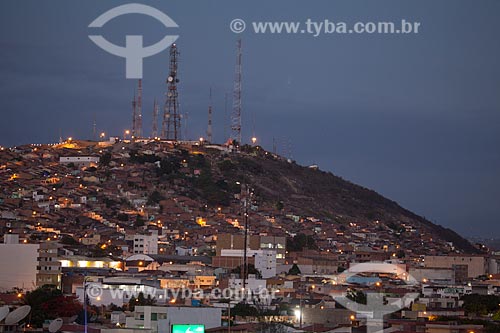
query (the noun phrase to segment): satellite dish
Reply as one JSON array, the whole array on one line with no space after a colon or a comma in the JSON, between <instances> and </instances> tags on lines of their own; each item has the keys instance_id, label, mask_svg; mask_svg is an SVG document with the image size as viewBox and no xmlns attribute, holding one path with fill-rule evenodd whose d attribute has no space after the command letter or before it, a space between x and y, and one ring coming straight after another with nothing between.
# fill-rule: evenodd
<instances>
[{"instance_id":1,"label":"satellite dish","mask_svg":"<svg viewBox=\"0 0 500 333\"><path fill-rule=\"evenodd\" d=\"M23 319L29 314L31 310L31 306L27 305L24 305L11 312L6 316L5 320L5 324L8 325L12 325L16 324Z\"/></svg>"},{"instance_id":2,"label":"satellite dish","mask_svg":"<svg viewBox=\"0 0 500 333\"><path fill-rule=\"evenodd\" d=\"M63 320L60 318L56 318L58 319L53 320L50 324L48 329L50 333L54 333L58 332L61 328L63 324Z\"/></svg>"},{"instance_id":3,"label":"satellite dish","mask_svg":"<svg viewBox=\"0 0 500 333\"><path fill-rule=\"evenodd\" d=\"M5 319L9 312L9 308L8 306L4 306L0 308L0 322L4 319Z\"/></svg>"}]
</instances>

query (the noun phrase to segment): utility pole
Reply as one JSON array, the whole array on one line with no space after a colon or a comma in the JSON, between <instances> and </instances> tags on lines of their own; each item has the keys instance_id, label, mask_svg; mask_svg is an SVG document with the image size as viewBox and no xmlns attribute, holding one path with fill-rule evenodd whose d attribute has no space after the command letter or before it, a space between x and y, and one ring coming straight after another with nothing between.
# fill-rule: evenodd
<instances>
[{"instance_id":1,"label":"utility pole","mask_svg":"<svg viewBox=\"0 0 500 333\"><path fill-rule=\"evenodd\" d=\"M302 296L301 294L300 303L300 310L299 308L300 313L300 317L299 328L302 329L303 323L303 301Z\"/></svg>"},{"instance_id":2,"label":"utility pole","mask_svg":"<svg viewBox=\"0 0 500 333\"><path fill-rule=\"evenodd\" d=\"M243 289L245 293L245 297L247 293L246 286L248 275L248 262L247 258L248 236L248 216L249 218L248 209L249 203L248 201L251 196L250 188L245 183L244 188L245 193L244 204L244 252L243 275Z\"/></svg>"}]
</instances>

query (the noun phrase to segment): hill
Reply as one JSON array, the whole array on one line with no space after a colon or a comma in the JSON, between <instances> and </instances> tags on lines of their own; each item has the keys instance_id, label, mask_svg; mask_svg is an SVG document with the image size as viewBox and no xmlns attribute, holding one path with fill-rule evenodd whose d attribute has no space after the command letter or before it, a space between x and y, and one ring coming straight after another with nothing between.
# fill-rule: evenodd
<instances>
[{"instance_id":1,"label":"hill","mask_svg":"<svg viewBox=\"0 0 500 333\"><path fill-rule=\"evenodd\" d=\"M252 232L292 237L298 234L307 235L317 242L319 250L340 251L348 247L379 249L403 255L444 254L458 251L472 253L477 252L476 248L452 230L434 224L373 191L313 167L306 167L264 150L260 147L243 146L239 152L222 145L202 145L195 142L178 144L156 141L101 143L75 140L58 145L30 145L6 149L0 152L1 179L0 210L14 211L16 218L32 223L35 211L39 211L37 218L42 218L46 225L74 235L86 234L84 222L95 228L104 228L103 232L116 233L116 226L125 230L151 228L158 221L172 229L192 231L206 235L224 232L241 233L242 202L247 190L252 193L249 212ZM101 162L95 166L84 166L60 162L59 158L63 157L98 156ZM210 228L203 230L199 229L200 225Z\"/></svg>"},{"instance_id":2,"label":"hill","mask_svg":"<svg viewBox=\"0 0 500 333\"><path fill-rule=\"evenodd\" d=\"M265 151L247 147L244 154L236 155L225 160L231 163L232 173L225 173L233 180L242 179L253 187L260 198L265 201L279 203L286 210L292 211L299 215L308 216L314 216L332 225L345 225L349 223L356 223L365 226L373 226L375 221L381 221L396 232L411 227L419 229L447 242L452 242L455 247L466 252L476 253L477 249L469 242L452 230L435 224L399 206L396 202L386 198L376 192L343 179L329 172L322 171L314 167L305 167Z\"/></svg>"}]
</instances>

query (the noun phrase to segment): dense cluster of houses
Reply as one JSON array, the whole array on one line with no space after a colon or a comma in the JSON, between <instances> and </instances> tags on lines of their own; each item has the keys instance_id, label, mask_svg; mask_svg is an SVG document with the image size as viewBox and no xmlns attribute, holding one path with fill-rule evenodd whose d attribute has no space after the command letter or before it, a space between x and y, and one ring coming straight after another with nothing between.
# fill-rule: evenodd
<instances>
[{"instance_id":1,"label":"dense cluster of houses","mask_svg":"<svg viewBox=\"0 0 500 333\"><path fill-rule=\"evenodd\" d=\"M254 332L258 331L317 332L362 332L373 318L340 302L339 297L362 295L382 292L388 300L398 300L410 293L418 294L408 304L404 304L384 323L394 332L482 332L483 325L450 324L435 319L441 317L462 318L467 315L462 308L464 294L498 295L500 284L500 257L491 252L465 254L421 227L402 221L398 226L388 225L382 221L355 221L341 225L328 224L316 217L299 215L289 207L283 209L272 203L247 201L244 192L234 193L228 204L218 206L201 201L189 195L188 182L204 174L195 156L211 154L210 164L222 160L231 152L230 147L185 142L182 147L160 142L133 142L114 140L99 143L69 140L55 145L30 145L2 149L0 154L0 303L13 307L22 304L22 294L48 284L102 310L100 320L89 323L89 328L107 333L140 332L170 332L173 324L203 324L207 332ZM175 169L180 176L165 183L158 181L162 162L170 159L176 162ZM388 270L351 271L357 264L383 263ZM140 293L155 301L131 308ZM81 326L67 324L66 331L83 331ZM256 311L248 314L241 310L242 303ZM0 321L0 332L9 331Z\"/></svg>"}]
</instances>

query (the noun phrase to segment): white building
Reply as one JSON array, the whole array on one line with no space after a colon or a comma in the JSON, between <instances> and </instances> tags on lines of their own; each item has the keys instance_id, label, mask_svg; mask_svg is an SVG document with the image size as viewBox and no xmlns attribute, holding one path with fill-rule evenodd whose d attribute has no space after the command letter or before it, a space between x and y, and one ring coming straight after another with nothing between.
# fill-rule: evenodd
<instances>
[{"instance_id":1,"label":"white building","mask_svg":"<svg viewBox=\"0 0 500 333\"><path fill-rule=\"evenodd\" d=\"M134 239L133 254L158 254L158 232L155 230L150 232L152 233L149 235L138 234L134 235Z\"/></svg>"},{"instance_id":2,"label":"white building","mask_svg":"<svg viewBox=\"0 0 500 333\"><path fill-rule=\"evenodd\" d=\"M196 250L191 247L180 246L176 246L175 250L176 254L176 255L183 256L191 256L195 255Z\"/></svg>"},{"instance_id":3,"label":"white building","mask_svg":"<svg viewBox=\"0 0 500 333\"><path fill-rule=\"evenodd\" d=\"M19 236L12 234L4 234L4 243L0 245L0 290L9 291L16 287L26 290L31 290L36 287L36 283L38 248L38 244L19 244Z\"/></svg>"},{"instance_id":4,"label":"white building","mask_svg":"<svg viewBox=\"0 0 500 333\"><path fill-rule=\"evenodd\" d=\"M245 282L245 289L243 289L243 281L240 277L232 274L228 280L228 288L234 290L233 296L233 300L241 300L245 298L258 298L259 302L263 304L270 305L272 300L274 297L273 291L267 288L267 284L265 279L257 279L254 274L249 274Z\"/></svg>"},{"instance_id":5,"label":"white building","mask_svg":"<svg viewBox=\"0 0 500 333\"><path fill-rule=\"evenodd\" d=\"M72 156L68 157L60 157L59 162L61 164L66 164L73 163L74 165L81 166L96 166L99 162L99 157L89 156Z\"/></svg>"},{"instance_id":6,"label":"white building","mask_svg":"<svg viewBox=\"0 0 500 333\"><path fill-rule=\"evenodd\" d=\"M262 278L267 279L276 276L277 272L277 267L276 250L255 250L247 249L247 257L254 257L254 265L257 270L262 274ZM221 249L221 256L234 257L243 257L245 251L237 249Z\"/></svg>"},{"instance_id":7,"label":"white building","mask_svg":"<svg viewBox=\"0 0 500 333\"><path fill-rule=\"evenodd\" d=\"M205 329L215 328L221 326L221 319L222 309L211 307L175 307L171 306L167 307L149 306L136 306L132 317L126 317L126 328L138 328L149 329L153 332L171 333L171 327L175 324L200 324L205 325Z\"/></svg>"},{"instance_id":8,"label":"white building","mask_svg":"<svg viewBox=\"0 0 500 333\"><path fill-rule=\"evenodd\" d=\"M439 284L446 284L450 285L455 284L455 274L453 269L449 268L424 268L420 267L416 268L411 267L409 270L409 275L417 281L422 283Z\"/></svg>"}]
</instances>

